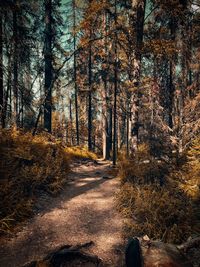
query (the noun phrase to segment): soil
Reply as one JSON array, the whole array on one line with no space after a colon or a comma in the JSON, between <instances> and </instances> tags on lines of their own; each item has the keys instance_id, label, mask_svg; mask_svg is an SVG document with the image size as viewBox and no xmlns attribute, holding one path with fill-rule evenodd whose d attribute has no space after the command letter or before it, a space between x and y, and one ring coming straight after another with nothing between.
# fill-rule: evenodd
<instances>
[{"instance_id":1,"label":"soil","mask_svg":"<svg viewBox=\"0 0 200 267\"><path fill-rule=\"evenodd\" d=\"M118 179L110 175L111 166L111 162L98 161L96 162L90 161L72 163L72 172L67 177L68 183L59 196L55 197L51 197L44 193L40 195L35 211L35 216L29 220L22 226L14 236L3 238L0 242L0 267L19 267L30 261L42 259L52 250L63 245L74 245L93 241L94 245L87 249L87 252L97 256L103 260L103 266L122 267L124 251L123 240L121 236L122 223L122 219L115 209L114 198L115 193L118 188Z\"/></svg>"}]
</instances>

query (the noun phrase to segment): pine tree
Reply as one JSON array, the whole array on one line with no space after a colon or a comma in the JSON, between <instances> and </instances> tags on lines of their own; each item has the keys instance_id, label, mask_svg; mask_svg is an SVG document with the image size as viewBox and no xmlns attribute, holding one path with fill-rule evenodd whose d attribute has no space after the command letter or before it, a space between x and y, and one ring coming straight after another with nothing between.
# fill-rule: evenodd
<instances>
[{"instance_id":1,"label":"pine tree","mask_svg":"<svg viewBox=\"0 0 200 267\"><path fill-rule=\"evenodd\" d=\"M45 95L44 116L44 127L50 134L52 130L52 78L53 73L52 64L52 34L53 36L52 27L52 0L45 0L45 40L44 49L45 69Z\"/></svg>"}]
</instances>

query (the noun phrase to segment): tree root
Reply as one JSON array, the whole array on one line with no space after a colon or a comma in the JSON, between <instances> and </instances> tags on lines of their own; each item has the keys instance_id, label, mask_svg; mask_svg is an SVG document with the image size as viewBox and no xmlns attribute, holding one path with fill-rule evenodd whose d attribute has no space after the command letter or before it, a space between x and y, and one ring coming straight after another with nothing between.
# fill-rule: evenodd
<instances>
[{"instance_id":1,"label":"tree root","mask_svg":"<svg viewBox=\"0 0 200 267\"><path fill-rule=\"evenodd\" d=\"M95 244L91 241L86 243L73 246L69 245L65 245L49 253L44 259L37 261L33 261L29 263L24 265L23 267L53 267L70 266L70 263L73 263L73 261L77 260L81 263L82 261L89 264L91 264L87 266L101 267L102 265L102 260L95 255L92 255L85 252L81 251L81 249L90 247L91 246Z\"/></svg>"}]
</instances>

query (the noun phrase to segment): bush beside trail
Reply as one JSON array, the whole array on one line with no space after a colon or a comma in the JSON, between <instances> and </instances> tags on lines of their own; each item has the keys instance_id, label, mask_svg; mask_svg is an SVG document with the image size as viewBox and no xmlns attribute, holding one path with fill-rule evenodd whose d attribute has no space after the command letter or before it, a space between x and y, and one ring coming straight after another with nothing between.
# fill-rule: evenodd
<instances>
[{"instance_id":1,"label":"bush beside trail","mask_svg":"<svg viewBox=\"0 0 200 267\"><path fill-rule=\"evenodd\" d=\"M0 233L9 233L15 225L29 216L32 212L34 205L40 193L44 191L52 195L56 195L63 187L67 180L67 176L70 170L70 161L75 158L80 157L92 158L94 155L86 152L83 148L67 148L49 134L41 134L33 137L30 132L26 133L22 131L10 130L4 130L0 132L0 215Z\"/></svg>"},{"instance_id":2,"label":"bush beside trail","mask_svg":"<svg viewBox=\"0 0 200 267\"><path fill-rule=\"evenodd\" d=\"M160 160L154 158L149 154L148 146L144 145L140 146L138 151L132 158L128 160L122 157L119 166L119 176L121 180L121 187L119 192L116 197L118 209L123 215L125 219L124 232L124 236L138 236L147 234L151 239L160 239L165 242L180 243L191 236L195 236L200 234L200 215L198 209L200 202L200 192L199 188L200 182L200 168L199 164L200 148L196 141L185 156L186 160L184 160L182 166L178 166L173 163L166 163Z\"/></svg>"}]
</instances>

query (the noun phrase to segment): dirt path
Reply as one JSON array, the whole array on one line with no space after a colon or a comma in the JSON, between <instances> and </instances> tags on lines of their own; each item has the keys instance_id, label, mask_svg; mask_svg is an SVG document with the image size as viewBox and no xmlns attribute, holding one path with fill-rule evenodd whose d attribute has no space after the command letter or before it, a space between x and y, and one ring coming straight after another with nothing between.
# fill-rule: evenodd
<instances>
[{"instance_id":1,"label":"dirt path","mask_svg":"<svg viewBox=\"0 0 200 267\"><path fill-rule=\"evenodd\" d=\"M37 215L27 223L15 237L0 242L0 267L18 267L31 260L40 258L47 254L50 250L65 244L74 244L92 241L96 244L88 251L95 254L104 260L105 266L122 267L123 251L123 242L121 236L121 231L122 221L115 209L113 199L118 183L117 179L107 179L109 167L109 163L100 162L96 164L92 162L87 162L84 164L74 164L72 167L73 171L70 175L70 179L69 183L59 197L55 198L51 198L44 195L39 202Z\"/></svg>"}]
</instances>

